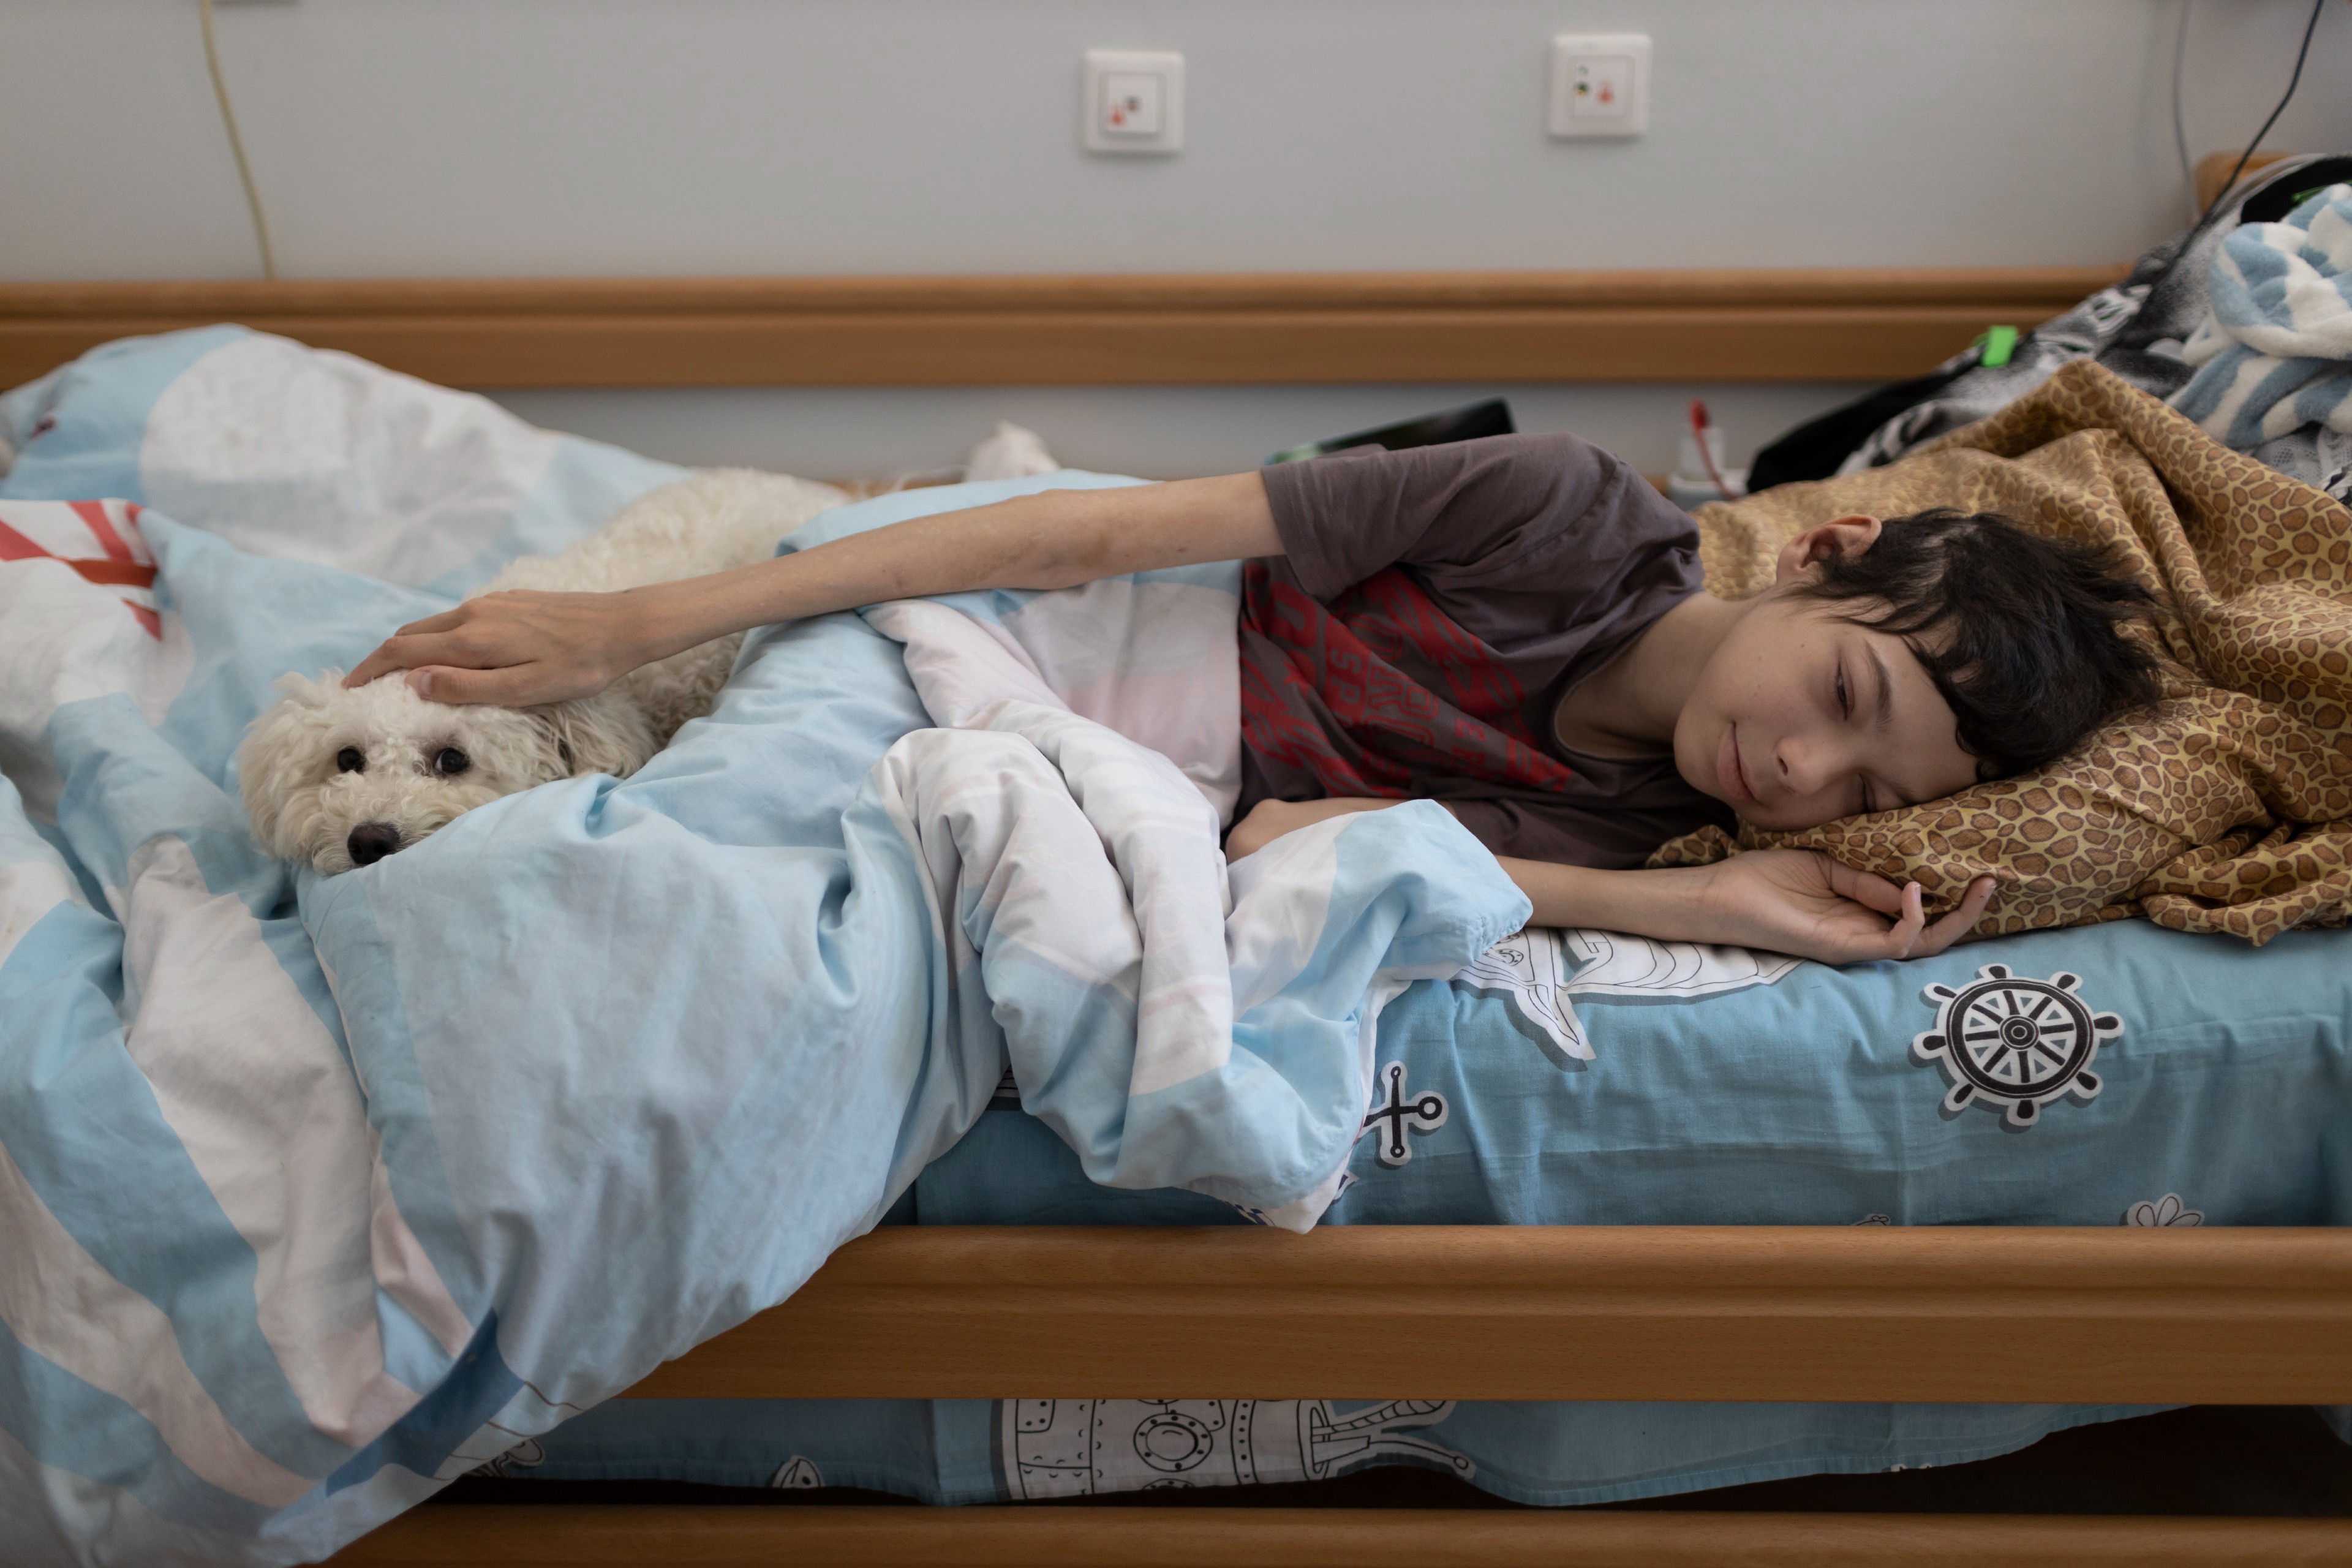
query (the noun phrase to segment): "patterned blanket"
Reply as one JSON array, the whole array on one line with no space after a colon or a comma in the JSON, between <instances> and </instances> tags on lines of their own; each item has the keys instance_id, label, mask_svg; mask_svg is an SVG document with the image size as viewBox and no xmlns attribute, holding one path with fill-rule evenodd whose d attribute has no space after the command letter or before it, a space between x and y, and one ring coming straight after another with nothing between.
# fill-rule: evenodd
<instances>
[{"instance_id":1,"label":"patterned blanket","mask_svg":"<svg viewBox=\"0 0 2352 1568\"><path fill-rule=\"evenodd\" d=\"M2352 184L2336 184L2315 194L2279 222L2247 224L2229 235L2210 268L2211 313L2185 346L2182 358L2201 368L2170 401L2225 444L2246 450L2312 425L2352 434Z\"/></svg>"},{"instance_id":2,"label":"patterned blanket","mask_svg":"<svg viewBox=\"0 0 2352 1568\"><path fill-rule=\"evenodd\" d=\"M2103 730L2073 755L2037 773L1979 786L1948 799L1788 834L1707 829L1664 846L1653 864L1704 864L1741 849L1785 845L1820 848L1847 864L1923 884L1932 904L1948 909L1973 878L1990 871L2001 885L1978 931L1984 934L2141 916L2179 930L2230 932L2258 944L2295 925L2342 924L2352 915L2352 509L2210 438L2184 416L2086 358L2065 365L2037 391L1893 466L1776 489L1701 510L1702 552L1711 590L1734 598L1763 590L1780 544L1803 528L1850 511L1897 516L1937 505L2002 511L2045 531L2112 544L2159 601L2149 636L2163 665L2166 696L2155 710Z\"/></svg>"},{"instance_id":3,"label":"patterned blanket","mask_svg":"<svg viewBox=\"0 0 2352 1568\"><path fill-rule=\"evenodd\" d=\"M1937 369L1953 374L1934 395L1890 417L1845 457L1840 474L1885 466L2000 409L2041 384L2063 363L2088 357L2140 389L2168 399L2180 393L2196 374L2184 347L2213 316L2215 270L2238 230L2284 215L2291 195L2352 177L2352 160L2339 154L2291 157L2245 178L2206 221L2156 246L2136 262L2126 279L2028 332L2008 363L1996 366L1974 363L1979 351L1971 347ZM2352 432L2314 421L2252 442L2230 441L2269 465L2352 503Z\"/></svg>"}]
</instances>

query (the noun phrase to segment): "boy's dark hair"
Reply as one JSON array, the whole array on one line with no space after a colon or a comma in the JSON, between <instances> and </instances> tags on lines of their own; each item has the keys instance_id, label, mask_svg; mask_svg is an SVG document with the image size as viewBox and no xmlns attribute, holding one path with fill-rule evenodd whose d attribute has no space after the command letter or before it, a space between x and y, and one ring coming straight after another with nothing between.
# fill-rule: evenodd
<instances>
[{"instance_id":1,"label":"boy's dark hair","mask_svg":"<svg viewBox=\"0 0 2352 1568\"><path fill-rule=\"evenodd\" d=\"M1831 602L1877 600L1887 608L1844 618L1904 639L1957 716L1958 742L1979 760L1981 781L2033 771L2063 755L2108 719L2159 697L2156 660L2117 624L2143 614L2153 599L2146 589L2120 574L2109 550L2034 534L2006 516L1939 508L1885 522L1879 538L1864 552L1825 558L1792 595Z\"/></svg>"}]
</instances>

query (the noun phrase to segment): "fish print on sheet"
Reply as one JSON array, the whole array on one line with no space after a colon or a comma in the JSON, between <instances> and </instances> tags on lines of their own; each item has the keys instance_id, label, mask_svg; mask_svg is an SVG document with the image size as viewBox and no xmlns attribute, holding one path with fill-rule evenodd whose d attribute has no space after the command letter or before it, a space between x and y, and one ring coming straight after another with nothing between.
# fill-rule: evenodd
<instances>
[{"instance_id":1,"label":"fish print on sheet","mask_svg":"<svg viewBox=\"0 0 2352 1568\"><path fill-rule=\"evenodd\" d=\"M1010 1497L1029 1500L1149 1489L1176 1489L1322 1479L1384 1460L1420 1464L1468 1479L1476 1473L1474 1460L1415 1433L1444 1421L1456 1408L1453 1401L1395 1400L1341 1415L1325 1400L1023 1400L1000 1401L998 1418L1004 1481Z\"/></svg>"},{"instance_id":2,"label":"fish print on sheet","mask_svg":"<svg viewBox=\"0 0 2352 1568\"><path fill-rule=\"evenodd\" d=\"M2202 1211L2187 1208L2179 1194L2168 1192L2158 1200L2138 1202L2126 1210L2120 1224L2132 1227L2196 1227L2204 1225L2205 1215Z\"/></svg>"},{"instance_id":3,"label":"fish print on sheet","mask_svg":"<svg viewBox=\"0 0 2352 1568\"><path fill-rule=\"evenodd\" d=\"M472 1475L490 1478L513 1479L545 1463L545 1450L536 1439L525 1437L508 1449L474 1468Z\"/></svg>"},{"instance_id":4,"label":"fish print on sheet","mask_svg":"<svg viewBox=\"0 0 2352 1568\"><path fill-rule=\"evenodd\" d=\"M1504 992L1525 1019L1543 1032L1545 1054L1558 1064L1595 1058L1590 1039L1570 999L1579 994L1685 1000L1777 982L1803 962L1794 957L1738 948L1653 939L1596 930L1530 928L1500 942L1451 978L1455 985Z\"/></svg>"}]
</instances>

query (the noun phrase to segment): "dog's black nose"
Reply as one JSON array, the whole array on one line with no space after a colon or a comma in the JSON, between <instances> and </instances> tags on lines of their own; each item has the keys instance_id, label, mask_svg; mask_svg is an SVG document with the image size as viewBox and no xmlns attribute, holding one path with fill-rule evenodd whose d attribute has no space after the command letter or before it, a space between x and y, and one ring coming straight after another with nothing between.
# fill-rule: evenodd
<instances>
[{"instance_id":1,"label":"dog's black nose","mask_svg":"<svg viewBox=\"0 0 2352 1568\"><path fill-rule=\"evenodd\" d=\"M396 828L386 823L368 822L354 827L347 837L347 849L355 865L368 866L401 848L401 837Z\"/></svg>"}]
</instances>

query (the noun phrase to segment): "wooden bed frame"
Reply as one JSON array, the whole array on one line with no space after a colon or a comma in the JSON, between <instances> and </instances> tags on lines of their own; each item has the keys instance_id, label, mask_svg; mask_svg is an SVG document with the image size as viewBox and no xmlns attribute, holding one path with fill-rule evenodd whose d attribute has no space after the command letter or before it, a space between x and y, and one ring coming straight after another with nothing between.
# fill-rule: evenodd
<instances>
[{"instance_id":1,"label":"wooden bed frame","mask_svg":"<svg viewBox=\"0 0 2352 1568\"><path fill-rule=\"evenodd\" d=\"M793 1298L658 1370L623 1397L1223 1397L2299 1404L2352 1401L2352 1231L2304 1228L1334 1226L1302 1237L1255 1228L903 1227L876 1232L843 1249ZM476 1505L414 1510L334 1559L353 1568L560 1563L1136 1564L1354 1568L1381 1560L1484 1568L1565 1562L1592 1565L2024 1563L2193 1565L2352 1563L2352 1520L2317 1520L1224 1509L573 1507Z\"/></svg>"},{"instance_id":2,"label":"wooden bed frame","mask_svg":"<svg viewBox=\"0 0 2352 1568\"><path fill-rule=\"evenodd\" d=\"M1230 1397L2352 1404L2352 1229L1333 1227L1303 1237L1254 1229L907 1228L878 1232L844 1248L793 1299L664 1367L624 1397ZM0 285L0 385L16 384L110 337L235 319L446 383L488 386L1850 380L1915 374L1994 323L2032 324L2117 277L2119 268L1643 274L1464 274L964 279L529 280ZM478 1507L419 1508L337 1556L343 1565L708 1564L1307 1565L1747 1564L2352 1564L2352 1520L2043 1517L1216 1508Z\"/></svg>"}]
</instances>

